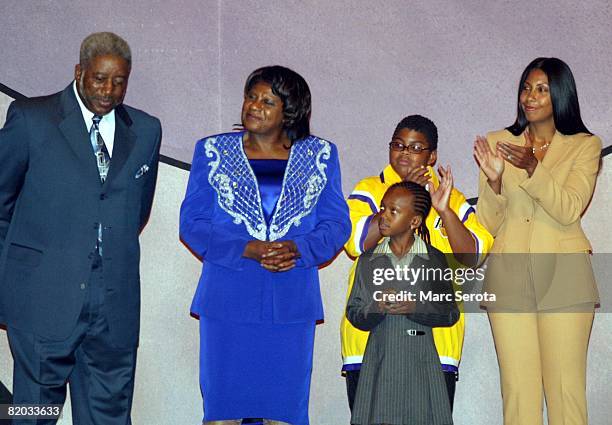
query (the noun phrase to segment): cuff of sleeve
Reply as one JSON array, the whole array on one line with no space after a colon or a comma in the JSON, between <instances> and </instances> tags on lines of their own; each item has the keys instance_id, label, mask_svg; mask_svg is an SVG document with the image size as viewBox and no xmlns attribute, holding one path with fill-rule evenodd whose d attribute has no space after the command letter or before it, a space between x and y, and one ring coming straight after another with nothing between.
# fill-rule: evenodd
<instances>
[{"instance_id":1,"label":"cuff of sleeve","mask_svg":"<svg viewBox=\"0 0 612 425\"><path fill-rule=\"evenodd\" d=\"M310 267L307 263L304 258L308 251L308 245L304 239L300 238L295 238L293 240L297 248L299 255L299 256L296 260L296 268L301 268Z\"/></svg>"},{"instance_id":2,"label":"cuff of sleeve","mask_svg":"<svg viewBox=\"0 0 612 425\"><path fill-rule=\"evenodd\" d=\"M371 222L375 215L376 214L371 215L363 218L358 222L354 240L355 244L355 248L358 254L360 255L365 251L364 246L365 240L368 234L369 227Z\"/></svg>"},{"instance_id":3,"label":"cuff of sleeve","mask_svg":"<svg viewBox=\"0 0 612 425\"><path fill-rule=\"evenodd\" d=\"M249 240L240 238L228 238L226 233L221 234L219 231L213 231L210 236L207 253L204 257L204 261L238 270L242 270L247 260L243 255L245 247Z\"/></svg>"},{"instance_id":4,"label":"cuff of sleeve","mask_svg":"<svg viewBox=\"0 0 612 425\"><path fill-rule=\"evenodd\" d=\"M489 205L494 206L496 215L503 215L505 207L507 202L507 198L501 194L496 194L490 186L485 182L484 188L480 196L482 197L482 201L486 202L488 206Z\"/></svg>"}]
</instances>

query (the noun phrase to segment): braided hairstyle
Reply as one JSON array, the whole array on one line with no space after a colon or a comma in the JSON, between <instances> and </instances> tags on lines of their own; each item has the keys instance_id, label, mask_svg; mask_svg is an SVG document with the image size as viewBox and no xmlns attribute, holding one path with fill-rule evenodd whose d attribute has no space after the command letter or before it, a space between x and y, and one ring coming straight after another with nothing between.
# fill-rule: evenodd
<instances>
[{"instance_id":1,"label":"braided hairstyle","mask_svg":"<svg viewBox=\"0 0 612 425\"><path fill-rule=\"evenodd\" d=\"M413 195L414 202L413 203L413 208L416 214L422 216L422 221L420 226L417 230L417 234L428 244L430 244L430 237L429 232L426 226L426 219L431 209L431 205L432 203L430 194L425 188L417 183L410 181L401 181L390 186L387 190L387 192L394 189L402 189Z\"/></svg>"}]
</instances>

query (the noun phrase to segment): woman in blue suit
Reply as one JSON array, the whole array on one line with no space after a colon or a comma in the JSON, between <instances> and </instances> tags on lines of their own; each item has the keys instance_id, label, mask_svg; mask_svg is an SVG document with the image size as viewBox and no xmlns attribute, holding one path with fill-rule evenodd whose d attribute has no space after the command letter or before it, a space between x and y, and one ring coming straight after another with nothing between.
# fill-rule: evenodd
<instances>
[{"instance_id":1,"label":"woman in blue suit","mask_svg":"<svg viewBox=\"0 0 612 425\"><path fill-rule=\"evenodd\" d=\"M196 146L186 195L181 208L180 234L183 241L204 263L198 287L192 305L192 312L200 316L200 383L204 401L204 423L209 424L240 424L242 418L263 417L265 423L308 424L308 405L315 324L323 315L317 268L333 258L348 238L351 230L347 207L342 192L337 150L333 144L310 134L309 123L311 107L309 88L305 80L292 70L277 65L255 70L246 81L241 118L244 131L217 135L201 139Z\"/></svg>"}]
</instances>

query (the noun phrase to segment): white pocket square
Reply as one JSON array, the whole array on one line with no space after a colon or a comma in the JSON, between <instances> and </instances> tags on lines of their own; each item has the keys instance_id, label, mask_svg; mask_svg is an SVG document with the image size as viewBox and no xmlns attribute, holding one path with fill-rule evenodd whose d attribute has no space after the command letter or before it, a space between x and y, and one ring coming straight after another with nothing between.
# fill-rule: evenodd
<instances>
[{"instance_id":1,"label":"white pocket square","mask_svg":"<svg viewBox=\"0 0 612 425\"><path fill-rule=\"evenodd\" d=\"M138 171L135 176L135 179L138 179L148 172L149 168L149 166L145 164L144 164Z\"/></svg>"}]
</instances>

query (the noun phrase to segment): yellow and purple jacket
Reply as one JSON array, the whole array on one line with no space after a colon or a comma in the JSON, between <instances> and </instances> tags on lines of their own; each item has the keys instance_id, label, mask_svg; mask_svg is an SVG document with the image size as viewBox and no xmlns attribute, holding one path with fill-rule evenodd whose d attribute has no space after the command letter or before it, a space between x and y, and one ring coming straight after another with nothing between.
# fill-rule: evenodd
<instances>
[{"instance_id":1,"label":"yellow and purple jacket","mask_svg":"<svg viewBox=\"0 0 612 425\"><path fill-rule=\"evenodd\" d=\"M392 167L388 165L378 176L367 177L358 183L348 198L352 229L350 238L344 246L346 253L354 259L364 252L363 244L367 234L367 230L373 217L379 210L381 200L388 187L402 180ZM434 341L444 370L457 371L460 362L463 344L465 321L465 317L462 311L458 321L453 327L433 328ZM471 233L476 243L479 256L479 263L483 261L486 254L493 244L493 237L477 219L474 207L469 204L461 192L453 187L449 201L450 207L457 215ZM340 326L343 363L343 371L360 369L369 333L354 328L344 315ZM437 212L432 208L426 220L426 225L429 231L431 245L444 253L452 254L452 250L445 229ZM347 299L351 291L357 262L355 261L349 273ZM439 180L434 170L428 167L434 187L438 188ZM449 265L454 268L465 267L453 258L449 258Z\"/></svg>"}]
</instances>

